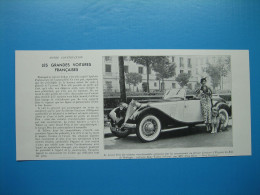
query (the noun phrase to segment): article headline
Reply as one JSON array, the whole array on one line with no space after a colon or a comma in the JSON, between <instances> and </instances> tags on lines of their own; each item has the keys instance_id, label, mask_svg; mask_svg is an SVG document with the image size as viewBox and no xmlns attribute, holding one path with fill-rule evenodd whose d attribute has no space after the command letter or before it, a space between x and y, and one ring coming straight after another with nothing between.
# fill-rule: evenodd
<instances>
[{"instance_id":1,"label":"article headline","mask_svg":"<svg viewBox=\"0 0 260 195\"><path fill-rule=\"evenodd\" d=\"M72 64L67 62L65 63L51 63L50 65L47 63L42 63L42 67L44 68L53 67L55 72L65 72L78 71L78 67L84 67L91 66L91 63L87 63L83 62L79 63L72 63Z\"/></svg>"}]
</instances>

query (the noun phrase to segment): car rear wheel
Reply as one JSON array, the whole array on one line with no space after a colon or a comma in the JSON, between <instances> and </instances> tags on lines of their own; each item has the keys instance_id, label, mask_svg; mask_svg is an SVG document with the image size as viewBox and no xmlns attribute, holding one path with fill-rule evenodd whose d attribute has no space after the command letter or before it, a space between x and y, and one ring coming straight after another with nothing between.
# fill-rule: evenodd
<instances>
[{"instance_id":1,"label":"car rear wheel","mask_svg":"<svg viewBox=\"0 0 260 195\"><path fill-rule=\"evenodd\" d=\"M228 124L229 120L229 116L227 111L225 110L227 109L221 108L219 111L219 115L223 128L226 128Z\"/></svg>"},{"instance_id":2,"label":"car rear wheel","mask_svg":"<svg viewBox=\"0 0 260 195\"><path fill-rule=\"evenodd\" d=\"M143 142L150 142L155 140L159 137L161 130L161 123L159 119L156 116L152 115L148 115L143 118L142 119L138 125L136 135L137 133L138 138Z\"/></svg>"}]
</instances>

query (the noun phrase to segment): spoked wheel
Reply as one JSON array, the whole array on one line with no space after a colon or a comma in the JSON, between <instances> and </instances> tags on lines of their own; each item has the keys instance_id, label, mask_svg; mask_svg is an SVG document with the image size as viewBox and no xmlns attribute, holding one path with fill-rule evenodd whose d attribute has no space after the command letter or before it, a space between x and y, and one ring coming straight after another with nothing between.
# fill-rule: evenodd
<instances>
[{"instance_id":1,"label":"spoked wheel","mask_svg":"<svg viewBox=\"0 0 260 195\"><path fill-rule=\"evenodd\" d=\"M153 115L149 115L147 116L146 116L141 120L139 124L136 132L139 139L143 142L150 142L155 140L159 137L161 130L161 123L159 119L155 116Z\"/></svg>"},{"instance_id":2,"label":"spoked wheel","mask_svg":"<svg viewBox=\"0 0 260 195\"><path fill-rule=\"evenodd\" d=\"M227 111L226 110L222 108L222 109L219 110L219 116L222 124L224 128L226 128L228 124L229 120L229 116Z\"/></svg>"}]
</instances>

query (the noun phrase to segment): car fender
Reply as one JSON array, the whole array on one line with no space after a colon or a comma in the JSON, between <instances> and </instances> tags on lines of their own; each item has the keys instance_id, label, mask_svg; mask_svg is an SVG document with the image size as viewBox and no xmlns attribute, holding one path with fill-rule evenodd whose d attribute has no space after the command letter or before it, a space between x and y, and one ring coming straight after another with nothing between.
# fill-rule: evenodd
<instances>
[{"instance_id":1,"label":"car fender","mask_svg":"<svg viewBox=\"0 0 260 195\"><path fill-rule=\"evenodd\" d=\"M231 109L226 103L222 102L219 102L215 103L214 107L216 107L220 109L225 109L228 113L229 116L231 116Z\"/></svg>"},{"instance_id":2,"label":"car fender","mask_svg":"<svg viewBox=\"0 0 260 195\"><path fill-rule=\"evenodd\" d=\"M156 108L150 107L144 107L135 111L135 112L130 118L130 120L134 123L139 123L142 118L147 115L151 115L149 114L156 116L161 122L163 127L167 126L167 124L173 124L181 126L183 123L174 119L170 116L162 111Z\"/></svg>"},{"instance_id":3,"label":"car fender","mask_svg":"<svg viewBox=\"0 0 260 195\"><path fill-rule=\"evenodd\" d=\"M112 109L108 115L108 119L112 120L114 123L119 123L123 118L124 117L117 116L116 111L116 110L120 108L118 107L114 108L113 111Z\"/></svg>"}]
</instances>

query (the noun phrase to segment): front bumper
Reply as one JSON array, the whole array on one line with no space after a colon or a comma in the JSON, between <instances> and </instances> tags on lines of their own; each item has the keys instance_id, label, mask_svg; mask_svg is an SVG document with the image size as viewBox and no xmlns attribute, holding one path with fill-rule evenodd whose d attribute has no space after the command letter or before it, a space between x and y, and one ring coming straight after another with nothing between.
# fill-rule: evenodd
<instances>
[{"instance_id":1,"label":"front bumper","mask_svg":"<svg viewBox=\"0 0 260 195\"><path fill-rule=\"evenodd\" d=\"M121 127L122 128L135 129L137 125L132 123L123 123ZM106 123L111 124L113 126L117 124L115 123L110 119L111 120L107 120Z\"/></svg>"},{"instance_id":2,"label":"front bumper","mask_svg":"<svg viewBox=\"0 0 260 195\"><path fill-rule=\"evenodd\" d=\"M136 128L136 124L126 123L125 124L124 122L123 127L131 129L135 129Z\"/></svg>"}]
</instances>

